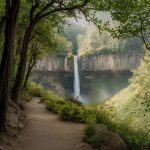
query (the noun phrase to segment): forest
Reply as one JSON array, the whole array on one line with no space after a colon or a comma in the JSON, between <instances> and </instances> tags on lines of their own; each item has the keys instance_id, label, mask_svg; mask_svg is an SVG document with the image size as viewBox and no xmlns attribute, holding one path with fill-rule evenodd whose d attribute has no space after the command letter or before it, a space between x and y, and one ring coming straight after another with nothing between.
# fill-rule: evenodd
<instances>
[{"instance_id":1,"label":"forest","mask_svg":"<svg viewBox=\"0 0 150 150\"><path fill-rule=\"evenodd\" d=\"M52 150L88 150L92 149L107 150L150 150L150 31L150 0L100 0L5 0L0 2L0 149L5 150L39 150L47 150L52 148ZM53 61L49 59L50 63L44 63L43 68L52 68L49 72L48 69L43 71L39 77L38 82L44 78L44 71L50 74L48 78L43 80L51 89L46 88L41 84L39 84L33 80L37 65L41 60L53 56L59 56L60 58ZM90 91L90 87L97 87L93 91L96 96L92 99L100 99L103 94L106 100L90 104L84 103L84 99ZM59 73L53 68L57 67L57 71L61 70L59 64L64 65L59 78L59 83L67 82L64 87L59 85L58 91L53 89L58 85L55 80ZM110 71L103 67L103 70L89 71L87 67L92 68L101 65L110 67ZM60 95L59 90L62 94L67 89L72 90L74 95L64 96ZM101 91L97 82L102 82L103 86L108 90L113 89L113 92ZM117 66L132 66L122 71L117 70ZM127 72L131 73L124 83L122 74L126 76ZM50 84L49 79L54 73L54 77L51 82L55 82L54 86ZM66 71L73 72L71 76L64 72ZM130 55L133 59L124 61L127 56L128 59ZM83 87L86 91L82 97ZM30 140L26 140L27 133ZM22 141L17 138L21 135ZM70 69L65 69L70 65ZM108 93L112 93L107 98ZM68 78L66 82L65 75ZM115 87L117 81L118 87ZM111 82L106 85L106 82ZM101 80L97 77L101 77Z\"/></svg>"}]
</instances>

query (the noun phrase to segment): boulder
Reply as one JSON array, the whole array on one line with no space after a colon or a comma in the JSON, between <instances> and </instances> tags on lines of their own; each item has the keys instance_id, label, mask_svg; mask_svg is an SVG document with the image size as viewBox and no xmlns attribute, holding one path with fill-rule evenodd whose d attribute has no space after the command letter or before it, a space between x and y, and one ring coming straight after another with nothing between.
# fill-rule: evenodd
<instances>
[{"instance_id":1,"label":"boulder","mask_svg":"<svg viewBox=\"0 0 150 150\"><path fill-rule=\"evenodd\" d=\"M91 125L87 126L86 130L85 128L84 137L84 141L92 145L92 147L97 149L100 150L127 150L127 145L125 143L117 133L113 132L108 130L107 127L101 124L94 124L96 125Z\"/></svg>"},{"instance_id":2,"label":"boulder","mask_svg":"<svg viewBox=\"0 0 150 150\"><path fill-rule=\"evenodd\" d=\"M114 133L110 131L106 130L102 130L100 131L93 136L93 140L97 141L96 142L96 146L98 146L100 150L127 150L127 147L125 143L120 137L117 133Z\"/></svg>"}]
</instances>

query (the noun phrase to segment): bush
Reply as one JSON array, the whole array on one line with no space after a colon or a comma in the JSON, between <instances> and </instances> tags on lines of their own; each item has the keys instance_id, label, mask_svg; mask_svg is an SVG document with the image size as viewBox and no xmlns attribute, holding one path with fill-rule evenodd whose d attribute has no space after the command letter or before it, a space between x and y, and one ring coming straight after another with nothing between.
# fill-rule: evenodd
<instances>
[{"instance_id":1,"label":"bush","mask_svg":"<svg viewBox=\"0 0 150 150\"><path fill-rule=\"evenodd\" d=\"M83 122L82 119L83 111L83 107L77 105L69 102L67 104L63 105L59 111L59 114L60 118L64 119L62 120L70 121L79 122Z\"/></svg>"},{"instance_id":2,"label":"bush","mask_svg":"<svg viewBox=\"0 0 150 150\"><path fill-rule=\"evenodd\" d=\"M32 82L28 82L27 88L22 92L20 98L26 101L30 100L33 96L40 97L41 101L45 103L48 110L59 114L60 118L67 121L81 122L90 123L96 123L88 126L85 130L84 135L84 139L87 143L91 144L95 147L99 146L101 140L98 131L103 127L97 124L105 124L108 128L110 130L118 133L128 145L130 150L140 150L144 149L148 150L148 146L150 142L148 138L148 135L145 134L140 131L136 131L130 127L128 125L126 122L120 122L112 121L112 118L114 118L115 113L111 113L115 111L112 111L106 112L103 105L100 106L102 107L98 109L95 107L91 106L87 107L80 104L76 103L73 101L69 101L62 98L58 96L52 91L47 91L42 87Z\"/></svg>"},{"instance_id":3,"label":"bush","mask_svg":"<svg viewBox=\"0 0 150 150\"><path fill-rule=\"evenodd\" d=\"M25 90L33 96L37 97L41 97L41 93L45 91L43 87L39 85L36 84L36 83L29 81L28 82Z\"/></svg>"},{"instance_id":4,"label":"bush","mask_svg":"<svg viewBox=\"0 0 150 150\"><path fill-rule=\"evenodd\" d=\"M32 95L30 95L27 91L23 90L25 91L22 91L19 97L20 100L28 102L32 99Z\"/></svg>"},{"instance_id":5,"label":"bush","mask_svg":"<svg viewBox=\"0 0 150 150\"><path fill-rule=\"evenodd\" d=\"M94 108L87 107L84 109L83 116L83 121L86 123L96 123L97 110Z\"/></svg>"},{"instance_id":6,"label":"bush","mask_svg":"<svg viewBox=\"0 0 150 150\"><path fill-rule=\"evenodd\" d=\"M118 133L126 143L128 145L129 149L134 150L147 150L149 149L148 146L150 143L149 139L148 138L148 134L146 134L142 132L141 131L141 130L138 131L128 126L128 124L127 124L123 122L124 123L113 123L113 128L110 129Z\"/></svg>"},{"instance_id":7,"label":"bush","mask_svg":"<svg viewBox=\"0 0 150 150\"><path fill-rule=\"evenodd\" d=\"M92 146L92 147L97 148L99 148L103 142L103 137L101 133L107 129L107 127L101 124L97 125L99 124L90 124L85 128L84 133L84 138L83 140L89 144L93 145Z\"/></svg>"},{"instance_id":8,"label":"bush","mask_svg":"<svg viewBox=\"0 0 150 150\"><path fill-rule=\"evenodd\" d=\"M64 100L47 100L49 101L45 101L46 107L47 105L47 110L48 110L55 113L59 113L60 110L62 106L66 104L67 102Z\"/></svg>"},{"instance_id":9,"label":"bush","mask_svg":"<svg viewBox=\"0 0 150 150\"><path fill-rule=\"evenodd\" d=\"M129 128L128 124L122 123L114 123L110 121L109 124L109 130L115 132L119 134L120 136L125 142L130 150L149 150L149 146L150 142L147 134L143 133L140 131L136 131L130 127ZM100 146L103 141L102 137L102 133L100 131L101 129L105 129L107 128L103 128L100 124L100 126L97 124L91 124L93 125L89 125L85 128L84 135L84 141L96 148Z\"/></svg>"},{"instance_id":10,"label":"bush","mask_svg":"<svg viewBox=\"0 0 150 150\"><path fill-rule=\"evenodd\" d=\"M89 145L91 142L91 138L94 136L95 132L95 126L92 124L91 124L87 126L84 131L84 134L83 139L85 143L86 141Z\"/></svg>"}]
</instances>

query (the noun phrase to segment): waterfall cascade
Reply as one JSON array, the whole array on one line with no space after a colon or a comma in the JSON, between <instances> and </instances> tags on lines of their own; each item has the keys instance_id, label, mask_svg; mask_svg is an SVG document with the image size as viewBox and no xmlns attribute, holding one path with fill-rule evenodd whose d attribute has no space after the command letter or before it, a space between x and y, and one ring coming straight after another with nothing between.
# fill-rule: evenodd
<instances>
[{"instance_id":1,"label":"waterfall cascade","mask_svg":"<svg viewBox=\"0 0 150 150\"><path fill-rule=\"evenodd\" d=\"M79 101L80 99L80 80L79 76L78 63L78 56L76 55L74 55L74 98L78 99Z\"/></svg>"}]
</instances>

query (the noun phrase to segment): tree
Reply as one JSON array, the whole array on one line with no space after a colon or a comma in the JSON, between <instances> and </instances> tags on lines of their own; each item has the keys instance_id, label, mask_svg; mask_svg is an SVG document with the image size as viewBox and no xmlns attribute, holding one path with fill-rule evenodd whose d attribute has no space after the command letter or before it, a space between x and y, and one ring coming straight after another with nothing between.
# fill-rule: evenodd
<instances>
[{"instance_id":1,"label":"tree","mask_svg":"<svg viewBox=\"0 0 150 150\"><path fill-rule=\"evenodd\" d=\"M93 2L89 0L75 0L77 1L71 0L67 1L59 0L43 1L39 0L32 0L31 3L30 16L30 20L26 30L24 36L22 44L21 56L17 71L17 73L16 77L12 91L12 100L16 102L17 102L18 96L19 95L22 84L23 79L26 66L26 62L28 50L28 47L30 39L31 34L36 25L42 20L47 17L50 16L51 20L55 20L55 18L60 18L65 16L77 18L77 11L84 14L88 20L88 16L89 18L93 18L89 16L93 16L94 13L95 15L94 6L98 6L96 5L100 3L98 2ZM93 10L93 13L90 12Z\"/></svg>"},{"instance_id":2,"label":"tree","mask_svg":"<svg viewBox=\"0 0 150 150\"><path fill-rule=\"evenodd\" d=\"M58 31L56 33L57 28L55 25L55 30L51 23L48 19L46 19L44 20L38 24L38 25L32 33L31 40L29 46L27 66L27 69L23 86L23 90L25 88L30 75L32 69L35 65L37 61L38 60L42 58L47 54L56 53L62 51L59 46L60 46L59 35L56 36L56 34ZM64 40L63 43L64 45Z\"/></svg>"},{"instance_id":3,"label":"tree","mask_svg":"<svg viewBox=\"0 0 150 150\"><path fill-rule=\"evenodd\" d=\"M6 125L5 127L6 120L7 108L7 104L9 99L9 95L10 87L9 89L10 83L11 73L12 65L12 61L13 57L12 57L14 49L15 37L15 32L17 20L19 9L20 4L20 0L13 1L7 0L6 3L6 18L5 36L5 40L3 53L0 68L0 131L6 131Z\"/></svg>"},{"instance_id":4,"label":"tree","mask_svg":"<svg viewBox=\"0 0 150 150\"><path fill-rule=\"evenodd\" d=\"M109 10L112 16L113 20L118 21L118 25L112 28L111 26L104 28L107 30L112 33L113 36L119 38L124 38L136 36L142 39L144 43L146 48L150 51L150 43L149 45L150 39L150 1L148 0L137 0L133 1L129 0L119 0L115 1L112 0L108 1L107 2L107 7L105 7L108 12Z\"/></svg>"}]
</instances>

